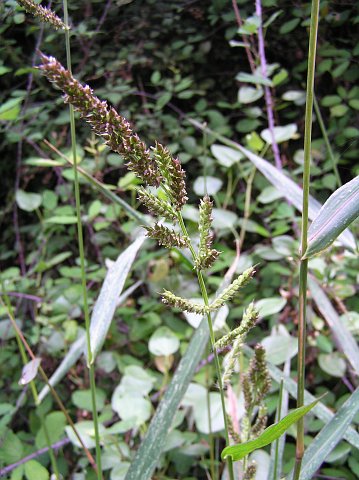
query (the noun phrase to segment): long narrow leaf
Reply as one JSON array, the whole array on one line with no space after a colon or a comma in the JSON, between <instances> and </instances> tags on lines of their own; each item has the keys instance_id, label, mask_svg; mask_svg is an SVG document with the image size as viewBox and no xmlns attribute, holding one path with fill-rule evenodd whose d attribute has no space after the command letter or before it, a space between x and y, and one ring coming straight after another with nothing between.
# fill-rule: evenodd
<instances>
[{"instance_id":1,"label":"long narrow leaf","mask_svg":"<svg viewBox=\"0 0 359 480\"><path fill-rule=\"evenodd\" d=\"M359 348L357 343L350 331L346 328L333 307L331 302L325 293L315 280L311 277L308 278L308 284L314 300L318 308L335 336L338 346L345 355L348 361L352 366L356 373L359 375Z\"/></svg>"},{"instance_id":2,"label":"long narrow leaf","mask_svg":"<svg viewBox=\"0 0 359 480\"><path fill-rule=\"evenodd\" d=\"M49 380L50 385L53 387L60 382L72 367L78 360L82 354L85 347L85 335L83 332L80 337L74 342L56 370L52 375ZM39 394L38 399L39 403L43 402L42 401L50 391L48 385L45 385Z\"/></svg>"},{"instance_id":3,"label":"long narrow leaf","mask_svg":"<svg viewBox=\"0 0 359 480\"><path fill-rule=\"evenodd\" d=\"M347 429L350 425L354 417L359 410L359 386L351 395L338 411L333 418L320 432L306 450L303 459L301 474L301 480L308 480L312 479L316 471L335 447L342 439Z\"/></svg>"},{"instance_id":4,"label":"long narrow leaf","mask_svg":"<svg viewBox=\"0 0 359 480\"><path fill-rule=\"evenodd\" d=\"M281 171L262 158L245 148L241 145L206 127L191 118L186 120L197 128L210 134L227 146L241 152L248 158L276 189L282 193L284 197L300 211L302 211L302 189L292 180ZM354 250L357 246L353 235L349 230L345 230L338 238L342 245ZM309 218L313 221L317 216L321 208L321 204L311 196L309 196Z\"/></svg>"},{"instance_id":5,"label":"long narrow leaf","mask_svg":"<svg viewBox=\"0 0 359 480\"><path fill-rule=\"evenodd\" d=\"M259 449L270 444L280 437L288 428L309 412L318 402L320 400L316 400L308 405L300 407L292 411L288 415L278 422L265 429L259 437L253 440L236 445L228 446L223 450L221 456L223 460L230 456L234 462L240 460L255 450Z\"/></svg>"},{"instance_id":6,"label":"long narrow leaf","mask_svg":"<svg viewBox=\"0 0 359 480\"><path fill-rule=\"evenodd\" d=\"M272 378L278 383L283 379L284 388L288 391L293 398L296 398L297 392L297 384L294 380L287 376L278 368L267 361L267 367ZM318 402L313 409L313 413L321 420L325 423L329 422L334 418L334 413L322 403ZM359 435L353 427L349 426L344 435L344 439L348 441L350 444L359 449ZM315 397L306 390L304 391L304 399L305 403L309 403L315 401ZM244 346L244 351L251 359L254 354L253 350L248 346Z\"/></svg>"},{"instance_id":7,"label":"long narrow leaf","mask_svg":"<svg viewBox=\"0 0 359 480\"><path fill-rule=\"evenodd\" d=\"M119 298L126 280L127 276L138 252L146 237L142 236L137 239L119 256L114 264L109 268L104 281L98 298L96 302L92 313L90 325L90 338L92 362L93 363L97 354L100 350L104 342L113 318L118 302ZM87 347L85 353L87 360Z\"/></svg>"},{"instance_id":8,"label":"long narrow leaf","mask_svg":"<svg viewBox=\"0 0 359 480\"><path fill-rule=\"evenodd\" d=\"M321 252L330 246L334 242L344 229L348 227L359 215L359 175L357 177L336 190L328 199L321 208L317 216L313 221L308 231L308 246L304 254L303 258L309 258Z\"/></svg>"}]
</instances>

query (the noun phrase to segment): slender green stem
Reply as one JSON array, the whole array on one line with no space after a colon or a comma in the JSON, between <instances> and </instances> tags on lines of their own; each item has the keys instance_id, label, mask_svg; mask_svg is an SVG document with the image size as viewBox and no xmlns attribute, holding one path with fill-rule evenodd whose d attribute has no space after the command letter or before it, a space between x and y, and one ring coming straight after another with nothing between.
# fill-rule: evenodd
<instances>
[{"instance_id":1,"label":"slender green stem","mask_svg":"<svg viewBox=\"0 0 359 480\"><path fill-rule=\"evenodd\" d=\"M337 166L337 162L333 151L331 147L329 139L325 125L319 107L315 94L313 98L314 102L314 107L317 118L323 137L328 153L332 162L333 169L337 182L338 189L342 184Z\"/></svg>"},{"instance_id":2,"label":"slender green stem","mask_svg":"<svg viewBox=\"0 0 359 480\"><path fill-rule=\"evenodd\" d=\"M301 233L301 251L305 252L307 248L308 234L308 217L310 174L311 146L314 87L315 65L318 26L319 20L319 8L320 0L313 0L312 3L308 60L307 86L306 99L305 125L304 146L303 192L303 203ZM307 286L308 260L301 260L300 265L299 292L298 346L298 375L297 406L298 408L304 405L305 378L305 358L306 336L306 320ZM298 421L297 431L296 454L296 459L293 480L299 480L303 455L304 455L304 420L303 418Z\"/></svg>"},{"instance_id":3,"label":"slender green stem","mask_svg":"<svg viewBox=\"0 0 359 480\"><path fill-rule=\"evenodd\" d=\"M279 473L281 472L277 472L278 468L279 456L279 444L280 440L278 438L275 443L275 454L273 472L273 480L275 480L279 479ZM277 415L276 422L278 423L281 419L282 404L283 396L283 386L284 384L283 379L281 379L279 393L279 398L277 410Z\"/></svg>"},{"instance_id":4,"label":"slender green stem","mask_svg":"<svg viewBox=\"0 0 359 480\"><path fill-rule=\"evenodd\" d=\"M73 161L74 182L77 224L78 245L79 249L81 273L82 295L83 299L88 359L88 363L90 382L92 404L93 418L96 447L97 479L102 480L101 454L98 416L97 412L96 399L95 367L92 356L90 334L90 320L87 293L87 288L85 268L85 258L84 251L83 232L81 220L81 205L79 181L77 166L76 136L74 110L72 104L69 106L70 120L70 126ZM70 33L68 28L65 31L65 44L66 48L67 68L71 74L72 71L70 40ZM68 19L68 9L67 0L63 0L64 20L66 27L69 26Z\"/></svg>"},{"instance_id":5,"label":"slender green stem","mask_svg":"<svg viewBox=\"0 0 359 480\"><path fill-rule=\"evenodd\" d=\"M208 416L209 434L210 456L210 462L211 476L212 480L215 480L215 463L214 442L214 438L212 429L211 408L211 403L209 387L210 385L210 369L211 367L209 363L206 367L206 381L207 393L206 397L207 405Z\"/></svg>"},{"instance_id":6,"label":"slender green stem","mask_svg":"<svg viewBox=\"0 0 359 480\"><path fill-rule=\"evenodd\" d=\"M222 410L224 421L226 440L226 444L229 445L229 434L225 403L224 392L223 386L220 366L218 354L216 348L214 347L215 343L215 337L211 315L208 311L207 317L211 346L213 352L218 384L220 393ZM201 271L197 270L197 275L202 297L206 306L209 306L209 299L203 276ZM178 219L180 227L184 236L189 237L182 215L179 212ZM227 457L227 463L229 476L230 480L234 480L234 474L232 461L231 457ZM191 252L194 261L196 258L196 254L193 247L190 242L189 248Z\"/></svg>"}]
</instances>

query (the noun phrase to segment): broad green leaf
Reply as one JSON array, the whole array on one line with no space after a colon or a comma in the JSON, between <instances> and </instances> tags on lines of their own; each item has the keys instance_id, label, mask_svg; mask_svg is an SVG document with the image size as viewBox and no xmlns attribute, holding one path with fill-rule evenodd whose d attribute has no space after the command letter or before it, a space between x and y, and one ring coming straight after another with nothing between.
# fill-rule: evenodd
<instances>
[{"instance_id":1,"label":"broad green leaf","mask_svg":"<svg viewBox=\"0 0 359 480\"><path fill-rule=\"evenodd\" d=\"M240 152L224 146L216 144L211 145L211 151L213 155L217 160L219 164L223 166L228 168L237 163L244 157Z\"/></svg>"},{"instance_id":2,"label":"broad green leaf","mask_svg":"<svg viewBox=\"0 0 359 480\"><path fill-rule=\"evenodd\" d=\"M278 296L279 297L273 297L260 300L256 302L256 308L258 309L260 317L264 317L278 313L283 309L287 302L286 299Z\"/></svg>"},{"instance_id":3,"label":"broad green leaf","mask_svg":"<svg viewBox=\"0 0 359 480\"><path fill-rule=\"evenodd\" d=\"M339 442L344 436L354 417L359 410L359 388L357 388L350 396L346 402L342 405L330 422L325 425L306 450L303 459L301 474L301 480L309 480L313 478L314 474Z\"/></svg>"},{"instance_id":4,"label":"broad green leaf","mask_svg":"<svg viewBox=\"0 0 359 480\"><path fill-rule=\"evenodd\" d=\"M264 347L266 351L266 356L267 360L275 365L281 364L292 358L297 354L298 348L297 343L298 345L297 339L291 336L286 329L284 325L278 325L278 327L273 327L272 331L270 336L264 338L261 343Z\"/></svg>"},{"instance_id":5,"label":"broad green leaf","mask_svg":"<svg viewBox=\"0 0 359 480\"><path fill-rule=\"evenodd\" d=\"M72 394L71 399L73 404L80 409L88 411L92 411L92 394L90 388L85 390L77 390ZM96 405L97 411L101 411L105 404L106 397L106 393L102 389L96 388Z\"/></svg>"},{"instance_id":6,"label":"broad green leaf","mask_svg":"<svg viewBox=\"0 0 359 480\"><path fill-rule=\"evenodd\" d=\"M113 395L111 403L113 409L119 416L122 420L126 421L133 420L133 427L139 427L147 421L151 416L152 409L152 405L150 401L142 396L138 393L136 394L128 393L120 396L118 395Z\"/></svg>"},{"instance_id":7,"label":"broad green leaf","mask_svg":"<svg viewBox=\"0 0 359 480\"><path fill-rule=\"evenodd\" d=\"M42 202L42 196L38 194L34 193L26 192L20 189L19 188L16 192L16 202L19 208L22 210L29 212L36 210L41 204Z\"/></svg>"},{"instance_id":8,"label":"broad green leaf","mask_svg":"<svg viewBox=\"0 0 359 480\"><path fill-rule=\"evenodd\" d=\"M255 102L257 100L263 96L263 90L261 87L257 88L246 86L241 86L238 92L238 102L243 104L247 104Z\"/></svg>"},{"instance_id":9,"label":"broad green leaf","mask_svg":"<svg viewBox=\"0 0 359 480\"><path fill-rule=\"evenodd\" d=\"M18 461L22 458L24 451L24 447L21 441L18 436L14 434L11 430L7 430L2 440L0 451L0 462L8 465L14 463Z\"/></svg>"},{"instance_id":10,"label":"broad green leaf","mask_svg":"<svg viewBox=\"0 0 359 480\"><path fill-rule=\"evenodd\" d=\"M57 216L53 216L45 220L46 223L55 224L65 225L76 224L77 222L77 217L72 215L59 215Z\"/></svg>"},{"instance_id":11,"label":"broad green leaf","mask_svg":"<svg viewBox=\"0 0 359 480\"><path fill-rule=\"evenodd\" d=\"M96 302L92 313L90 326L91 362L93 363L97 354L100 350L104 342L117 306L119 298L125 283L127 276L134 261L137 253L143 242L146 237L142 236L136 240L118 257L116 261L109 269L107 273L98 298ZM88 353L86 348L84 352L88 361Z\"/></svg>"},{"instance_id":12,"label":"broad green leaf","mask_svg":"<svg viewBox=\"0 0 359 480\"><path fill-rule=\"evenodd\" d=\"M281 143L289 140L294 137L297 131L297 124L289 124L285 126L278 126L273 128L274 134L274 138L277 143ZM269 129L266 129L261 132L261 136L266 143L270 145L272 144L272 137L271 133Z\"/></svg>"},{"instance_id":13,"label":"broad green leaf","mask_svg":"<svg viewBox=\"0 0 359 480\"><path fill-rule=\"evenodd\" d=\"M31 460L27 462L26 461L24 469L25 471L25 476L27 480L48 480L50 477L49 473L45 467L44 467L38 462L34 460Z\"/></svg>"},{"instance_id":14,"label":"broad green leaf","mask_svg":"<svg viewBox=\"0 0 359 480\"><path fill-rule=\"evenodd\" d=\"M244 72L239 72L236 76L236 80L240 82L247 83L252 83L252 84L268 86L270 87L273 86L272 82L270 79L258 74L251 74Z\"/></svg>"},{"instance_id":15,"label":"broad green leaf","mask_svg":"<svg viewBox=\"0 0 359 480\"><path fill-rule=\"evenodd\" d=\"M284 372L267 361L267 367L272 378L279 384L283 380L284 387L290 394L294 398L296 398L297 392L297 383L287 375L282 373ZM322 403L318 402L313 409L313 413L321 420L325 423L329 422L333 419L334 413ZM350 425L345 433L343 438L349 442L350 444L359 449L359 434ZM315 401L315 397L305 389L304 394L304 402L307 403ZM253 350L248 346L244 345L244 350L245 354L252 358L254 354Z\"/></svg>"},{"instance_id":16,"label":"broad green leaf","mask_svg":"<svg viewBox=\"0 0 359 480\"><path fill-rule=\"evenodd\" d=\"M347 359L357 374L359 374L359 347L354 337L342 321L324 291L314 279L313 277L309 276L308 283L312 296L320 312L335 336L339 348L345 355Z\"/></svg>"},{"instance_id":17,"label":"broad green leaf","mask_svg":"<svg viewBox=\"0 0 359 480\"><path fill-rule=\"evenodd\" d=\"M310 226L308 233L308 246L304 254L303 258L309 258L320 253L331 245L338 237L359 215L359 175L335 191L328 199L321 208L318 214Z\"/></svg>"},{"instance_id":18,"label":"broad green leaf","mask_svg":"<svg viewBox=\"0 0 359 480\"><path fill-rule=\"evenodd\" d=\"M149 340L148 348L151 353L156 356L168 356L174 353L178 350L180 346L180 342L178 338L173 331L166 326L162 326L157 329L152 335Z\"/></svg>"},{"instance_id":19,"label":"broad green leaf","mask_svg":"<svg viewBox=\"0 0 359 480\"><path fill-rule=\"evenodd\" d=\"M209 176L205 177L201 176L197 177L193 185L193 189L196 194L200 196L207 194L211 196L216 194L221 188L223 184L222 180L215 177Z\"/></svg>"},{"instance_id":20,"label":"broad green leaf","mask_svg":"<svg viewBox=\"0 0 359 480\"><path fill-rule=\"evenodd\" d=\"M182 358L170 383L153 417L145 437L136 453L126 476L126 480L134 480L151 478L161 455L165 447L167 436L170 430L174 416L193 376L197 366L202 357L209 339L209 334L207 320L203 318L198 328L194 333L185 353ZM228 275L223 281L218 293L230 284L232 276ZM211 320L215 321L215 315L214 313Z\"/></svg>"},{"instance_id":21,"label":"broad green leaf","mask_svg":"<svg viewBox=\"0 0 359 480\"><path fill-rule=\"evenodd\" d=\"M48 414L45 420L47 429L47 433L49 437L50 443L52 444L60 440L63 436L67 422L66 418L63 412L59 411L55 411ZM48 444L43 426L41 426L40 430L37 432L35 442L37 448L40 449L46 447Z\"/></svg>"},{"instance_id":22,"label":"broad green leaf","mask_svg":"<svg viewBox=\"0 0 359 480\"><path fill-rule=\"evenodd\" d=\"M219 230L224 229L233 229L238 219L237 215L233 212L231 211L218 208L214 208L212 211L213 220L212 224L214 228Z\"/></svg>"},{"instance_id":23,"label":"broad green leaf","mask_svg":"<svg viewBox=\"0 0 359 480\"><path fill-rule=\"evenodd\" d=\"M241 444L226 447L222 452L221 457L224 459L230 456L234 462L242 459L250 453L271 443L277 439L292 425L305 415L317 404L319 400L316 400L308 405L296 409L290 413L277 423L276 423L265 429L263 433L258 438Z\"/></svg>"},{"instance_id":24,"label":"broad green leaf","mask_svg":"<svg viewBox=\"0 0 359 480\"><path fill-rule=\"evenodd\" d=\"M13 98L3 103L0 107L0 121L9 121L16 120L20 112L20 104L22 100L22 98Z\"/></svg>"},{"instance_id":25,"label":"broad green leaf","mask_svg":"<svg viewBox=\"0 0 359 480\"><path fill-rule=\"evenodd\" d=\"M193 125L200 130L208 132L234 152L239 151L248 158L267 179L267 180L283 194L291 204L300 211L302 211L302 203L303 193L301 188L282 171L279 170L267 161L237 143L232 141L220 134L192 119L187 119L189 123ZM354 238L349 230L345 230L338 239L343 245L355 251L356 243ZM317 216L321 208L321 204L311 196L309 196L309 218L312 220Z\"/></svg>"},{"instance_id":26,"label":"broad green leaf","mask_svg":"<svg viewBox=\"0 0 359 480\"><path fill-rule=\"evenodd\" d=\"M88 449L93 449L96 445L95 436L94 425L93 421L82 421L75 424L75 428L84 444ZM78 439L73 430L70 426L66 426L65 429L67 435L72 444L82 449L82 447ZM100 438L105 434L106 430L104 426L100 422L99 426L99 430Z\"/></svg>"},{"instance_id":27,"label":"broad green leaf","mask_svg":"<svg viewBox=\"0 0 359 480\"><path fill-rule=\"evenodd\" d=\"M329 354L323 353L319 354L318 359L318 363L321 369L329 375L335 377L341 378L345 375L346 369L346 362L338 352L328 353Z\"/></svg>"}]
</instances>

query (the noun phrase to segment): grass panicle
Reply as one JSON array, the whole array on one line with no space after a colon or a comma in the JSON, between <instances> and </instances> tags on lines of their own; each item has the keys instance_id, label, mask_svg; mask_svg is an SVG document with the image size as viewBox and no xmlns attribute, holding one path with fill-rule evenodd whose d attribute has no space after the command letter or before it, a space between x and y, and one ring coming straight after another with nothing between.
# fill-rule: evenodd
<instances>
[{"instance_id":1,"label":"grass panicle","mask_svg":"<svg viewBox=\"0 0 359 480\"><path fill-rule=\"evenodd\" d=\"M201 270L207 269L211 267L219 256L219 252L212 247L213 236L211 232L213 203L207 194L200 202L199 213L199 227L198 227L200 235L199 247L197 257L195 261L195 265L196 269Z\"/></svg>"},{"instance_id":2,"label":"grass panicle","mask_svg":"<svg viewBox=\"0 0 359 480\"><path fill-rule=\"evenodd\" d=\"M151 214L155 216L164 218L168 221L177 222L177 214L176 212L170 203L157 197L144 188L140 186L137 190L138 195L138 199L143 203Z\"/></svg>"},{"instance_id":3,"label":"grass panicle","mask_svg":"<svg viewBox=\"0 0 359 480\"><path fill-rule=\"evenodd\" d=\"M154 227L144 227L147 231L147 236L158 241L159 245L162 245L168 248L176 247L180 248L184 248L189 246L189 238L180 234L175 232L174 230L167 227L161 224L155 223Z\"/></svg>"},{"instance_id":4,"label":"grass panicle","mask_svg":"<svg viewBox=\"0 0 359 480\"><path fill-rule=\"evenodd\" d=\"M17 3L23 7L27 13L29 13L36 17L42 22L50 24L56 29L60 29L64 30L70 28L50 9L42 6L30 0L17 0Z\"/></svg>"},{"instance_id":5,"label":"grass panicle","mask_svg":"<svg viewBox=\"0 0 359 480\"><path fill-rule=\"evenodd\" d=\"M145 184L153 186L158 186L161 178L159 170L155 161L146 146L132 130L128 121L123 117L118 114L114 108L108 106L107 101L102 101L93 94L93 90L87 85L83 85L73 77L70 71L64 68L55 58L42 55L42 65L39 67L50 82L59 88L64 94L64 101L72 106L91 127L96 134L102 137L111 150L119 154L125 159L128 168L134 172Z\"/></svg>"}]
</instances>

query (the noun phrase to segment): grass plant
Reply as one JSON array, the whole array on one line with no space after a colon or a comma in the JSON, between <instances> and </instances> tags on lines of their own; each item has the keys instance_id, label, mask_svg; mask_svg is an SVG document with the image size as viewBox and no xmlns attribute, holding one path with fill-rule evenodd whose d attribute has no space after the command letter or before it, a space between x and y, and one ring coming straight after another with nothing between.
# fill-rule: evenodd
<instances>
[{"instance_id":1,"label":"grass plant","mask_svg":"<svg viewBox=\"0 0 359 480\"><path fill-rule=\"evenodd\" d=\"M282 70L274 76L277 66L268 64L265 46L266 30L282 13L277 12L265 22L261 0L254 0L254 14L243 17L236 0L230 6L242 41L232 44L244 49L251 73L240 72L236 78L249 84L239 89L237 106L220 103L233 112L240 105L248 119L238 122L236 129L247 133L245 147L229 139L233 130L209 110L208 122L187 116L170 102L175 98L186 100L202 91L188 88L193 80L184 77L173 67L173 83L155 71L151 76L151 84L167 90L159 96L145 92L141 78L139 93L146 116L150 115L150 99L154 99L153 118L166 105L180 114L188 132L199 131L204 139L201 148L187 140L182 143L202 163L203 177L175 153L181 142L167 147L151 136L151 148L138 136L129 120L131 109L122 115L121 95L127 82L113 82L114 91L103 101L72 73L71 38L68 0L63 0L63 21L55 12L29 0L17 0L26 11L65 35L66 68L53 56L42 54L38 70L62 93L64 102L69 105L69 133L72 154L63 153L55 136L44 143L56 160L41 153L44 158L32 160L34 164L62 170L70 163L74 189L74 213L68 224L76 225L78 266L63 265L61 274L79 283L80 297L71 288L62 296L62 279L58 284L44 274L51 266L41 264L26 270L23 252L20 261L23 280L37 273L36 286L55 290L60 285L60 307L72 298L82 306L65 312L67 316L84 317L85 336L77 338L77 322L68 317L65 323L76 329L72 345L84 345L84 351L70 349L50 380L17 322L3 278L0 303L14 329L22 364L33 368L29 382L39 420L45 436L53 477L60 480L67 468L56 458L47 423L47 406L41 403L47 392L37 393L36 374L42 379L73 432L73 445L82 447L87 458L72 463L72 473L99 480L144 480L182 475L182 461L187 454L200 457L194 472L203 472L212 480L227 479L254 480L262 465L253 461L253 452L272 446L271 470L274 479L281 478L284 453L279 440L291 426L297 425L295 462L291 472L287 461L286 472L292 480L309 480L343 437L354 448L359 448L359 434L350 426L359 407L356 379L359 353L352 331L344 325L325 293L312 278L308 283L309 261L317 254L325 255L335 240L353 256L357 245L351 232L346 230L359 215L359 176L335 191L323 205L310 196L313 105L338 188L341 184L341 176L314 90L320 9L320 0L311 1L304 129L304 152L302 188L286 174L286 155L281 155L282 144L297 136L297 126L275 127L278 113L274 88L287 78ZM136 264L136 256L145 242L141 233L107 268L102 286L90 316L92 297L89 286L98 283L87 260L83 228L89 228L89 235L104 243L107 257L118 251L106 238L111 223L119 215L117 231L125 235L141 226L147 237L165 248L158 253L147 253ZM318 357L331 354L350 394L343 401L332 406L336 414L326 407L318 389L315 398L305 390L307 341L321 352ZM289 344L286 359L277 360L278 350L268 347L269 358L289 372L293 349L290 319L298 315L297 384L268 361L264 344L270 345L276 326L268 321L273 333L257 344L257 333L262 325L272 299L256 298L277 288L287 309L281 314L282 342ZM253 192L264 185L262 176L287 200L288 211L300 210L300 254L293 249L294 239L286 235L270 237L268 224L277 217L297 226L284 207L263 220L264 226L252 219L259 203ZM80 421L75 424L54 385L69 372L83 354L87 364L88 380L72 370L71 377L81 387L71 396ZM263 259L279 259L276 268L270 270L274 287L269 284L267 267L253 261L260 250L252 246L242 254L251 233L266 237ZM94 160L80 165L81 149L76 136L75 113L90 126L94 135L85 147ZM65 218L60 215L43 220L36 195L16 192L18 205L37 213L43 229ZM110 376L100 380L103 387L117 367L121 373L120 383L111 393L111 405L105 405L104 389L96 389L96 371L99 367ZM111 165L123 172L116 186L109 187L102 176L102 153L111 149ZM305 418L309 413L328 423L305 451ZM319 321L311 313L313 335L308 337L308 285L312 293L313 304L329 325L327 337L314 324ZM49 478L46 468L37 465L39 473L24 470L20 459L14 461L12 479L40 480ZM148 278L157 277L162 303L168 308L164 322L145 288ZM83 69L90 56L93 38L100 30L112 4L108 1L90 42L76 29L84 50ZM81 203L80 180L84 178L98 195L89 208ZM178 320L178 313L203 319L190 337ZM150 266L137 283L124 290L127 277L135 265L138 272L150 258ZM231 319L242 318L238 326L217 325L229 303L234 305ZM298 407L281 418L284 389L295 398ZM221 192L222 180L216 178L210 154L218 159L228 181L226 192ZM268 245L279 237L285 244L287 270L280 263L282 256ZM236 258L231 260L224 238L230 231L236 240ZM314 262L324 282L333 280L325 269L332 257L326 256L327 263ZM244 218L222 228L227 216L239 207ZM247 106L263 97L265 115ZM254 130L262 115L269 127L258 135ZM146 354L157 370L155 374L142 367ZM301 92L293 91L282 97L301 102ZM193 117L199 117L206 102L196 102ZM337 338L338 353L327 339L331 331ZM188 188L184 164L190 176L196 177L193 187ZM187 421L196 426L190 430L183 435L180 428ZM94 242L98 263L104 263L101 248ZM34 309L32 316L35 324L46 321ZM189 290L198 288L199 299L187 298ZM172 376L171 369L181 346L181 357ZM277 231L288 234L289 226L277 223ZM101 202L102 197L111 203L113 211L106 210ZM296 281L299 287L298 309L294 306ZM202 198L194 209L192 190ZM344 99L356 108L353 92ZM134 303L131 296L137 288L143 289ZM284 25L283 31L297 27L297 21ZM116 310L126 319L113 323ZM276 422L267 427L268 419L276 411ZM68 260L67 252L61 252L58 263ZM89 417L93 432L82 428ZM341 116L347 109L337 108L332 116ZM348 380L344 356L352 369ZM216 404L222 420L212 416ZM111 344L109 350L101 351L107 338ZM238 403L243 396L242 413L238 417ZM60 188L64 199L65 186L61 176ZM154 395L149 395L155 384L160 386ZM97 216L99 220L94 229L90 222ZM127 354L117 354L119 343ZM216 8L212 6L212 20L216 18ZM293 273L299 263L299 278ZM96 450L96 462L89 450ZM269 155L274 166L262 156ZM63 321L61 314L52 323ZM142 204L150 215L142 213ZM153 403L159 402L153 415ZM94 471L86 471L89 462ZM340 437L335 437L337 423ZM190 474L184 465L183 475ZM359 467L348 463L353 471Z\"/></svg>"}]
</instances>

